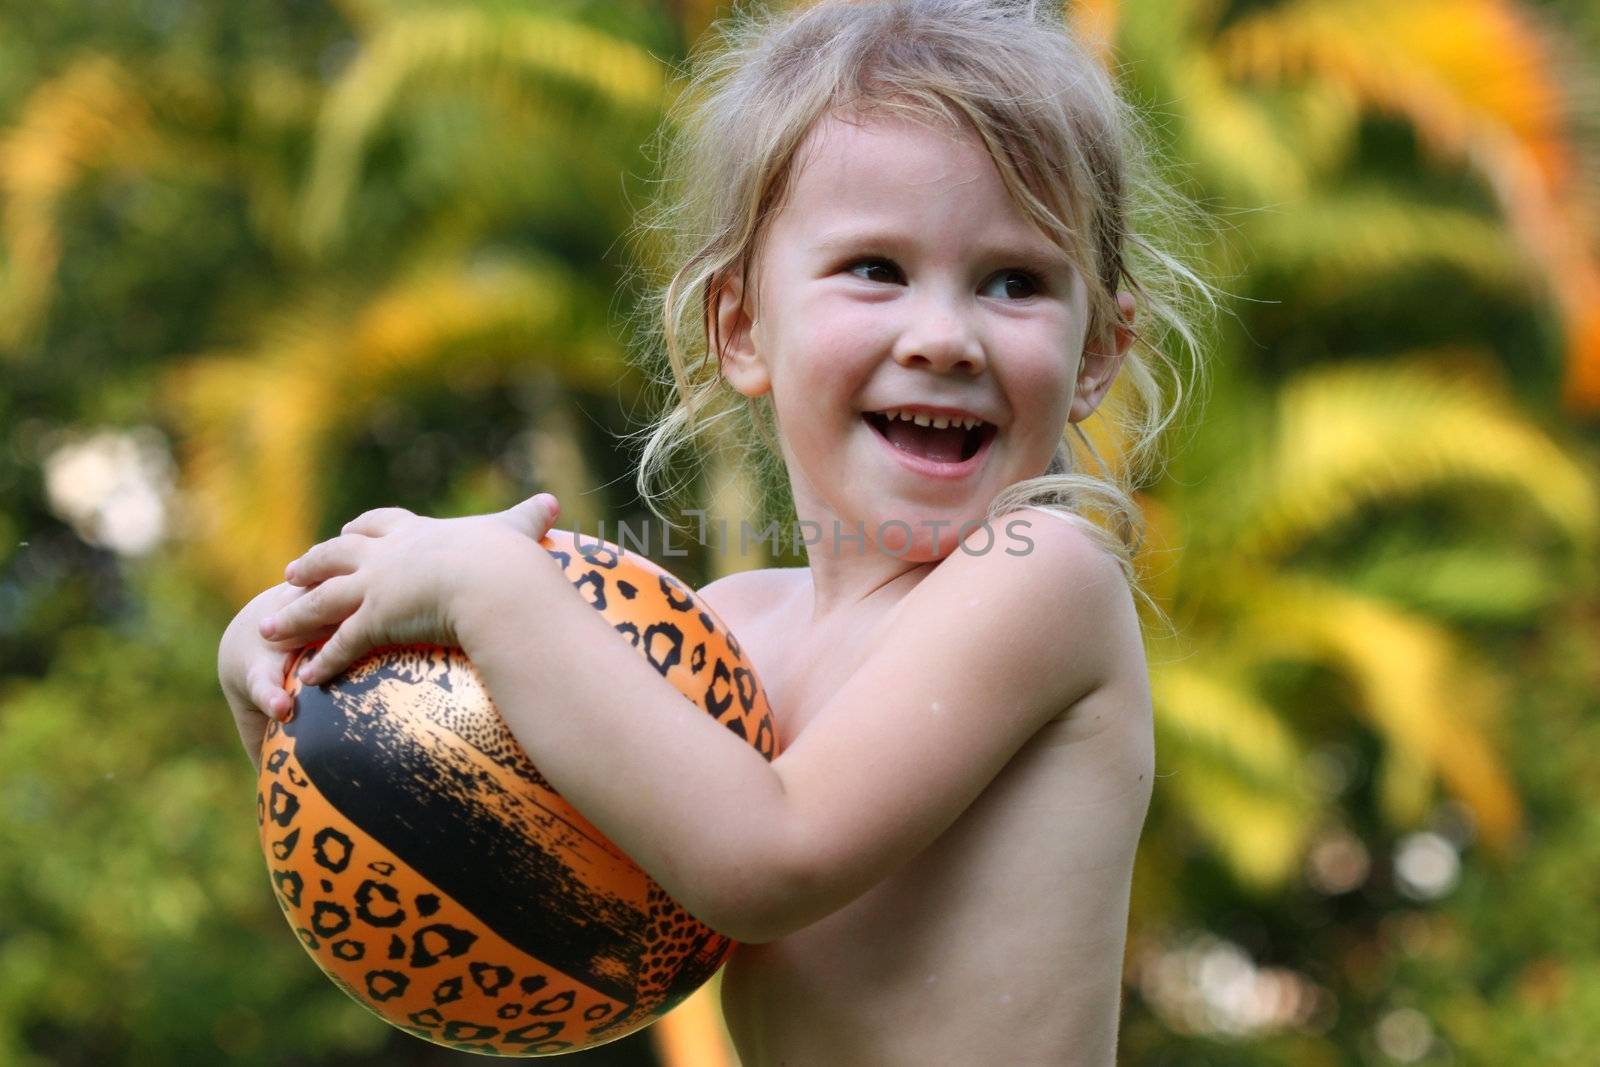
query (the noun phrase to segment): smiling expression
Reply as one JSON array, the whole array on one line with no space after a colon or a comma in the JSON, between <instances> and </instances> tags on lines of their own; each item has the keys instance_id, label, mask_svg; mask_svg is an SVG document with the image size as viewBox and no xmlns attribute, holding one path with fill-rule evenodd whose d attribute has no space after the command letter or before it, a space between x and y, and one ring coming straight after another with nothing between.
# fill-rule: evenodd
<instances>
[{"instance_id":1,"label":"smiling expression","mask_svg":"<svg viewBox=\"0 0 1600 1067\"><path fill-rule=\"evenodd\" d=\"M1085 284L1066 258L1013 202L996 167L974 134L938 129L895 116L846 121L830 116L816 124L799 153L787 200L768 225L753 268L754 317L733 284L723 291L717 313L726 345L723 374L745 396L771 395L799 517L852 531L860 520L870 538L886 520L903 519L916 532L911 546L884 546L908 561L939 559L955 547L959 523L982 518L991 499L1009 485L1045 472L1069 419L1087 415L1099 397L1073 399L1087 321ZM880 431L884 409L917 407L976 415L990 425L966 443L982 442L977 454L960 463L930 464L894 448ZM937 536L927 523L950 522Z\"/></svg>"}]
</instances>

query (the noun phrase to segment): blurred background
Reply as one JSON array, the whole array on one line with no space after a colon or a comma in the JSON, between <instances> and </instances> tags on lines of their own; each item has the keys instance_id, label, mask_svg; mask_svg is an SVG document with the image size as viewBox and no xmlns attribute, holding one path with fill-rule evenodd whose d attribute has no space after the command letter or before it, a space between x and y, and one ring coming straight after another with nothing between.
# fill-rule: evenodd
<instances>
[{"instance_id":1,"label":"blurred background","mask_svg":"<svg viewBox=\"0 0 1600 1067\"><path fill-rule=\"evenodd\" d=\"M479 1062L393 1031L333 987L304 953L276 908L256 841L252 776L216 682L216 644L230 617L299 553L366 508L394 504L439 516L499 510L540 489L558 493L567 529L645 517L618 434L637 427L653 394L626 362L630 222L654 180L648 139L669 100L671 75L719 9L702 0L272 0L2 0L0 43L0 1064L433 1064ZM1131 95L1154 114L1170 174L1219 221L1211 243L1179 250L1227 291L1227 309L1208 338L1214 385L1169 469L1142 497L1153 528L1140 565L1177 631L1149 633L1160 771L1134 886L1121 1055L1125 1065L1592 1064L1600 1053L1600 502L1600 8L1590 0L1099 0L1067 8ZM648 1032L576 1057L593 1065L731 1065L707 995ZM720 459L695 476L693 498L735 520L772 494ZM665 563L697 586L731 567L801 562L691 555Z\"/></svg>"}]
</instances>

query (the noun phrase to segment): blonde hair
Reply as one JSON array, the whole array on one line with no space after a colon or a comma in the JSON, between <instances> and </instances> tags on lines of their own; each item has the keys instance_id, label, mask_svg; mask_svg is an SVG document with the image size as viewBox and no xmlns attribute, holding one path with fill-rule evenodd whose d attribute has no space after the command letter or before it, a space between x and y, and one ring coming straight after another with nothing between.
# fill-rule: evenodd
<instances>
[{"instance_id":1,"label":"blonde hair","mask_svg":"<svg viewBox=\"0 0 1600 1067\"><path fill-rule=\"evenodd\" d=\"M636 485L642 498L660 516L655 488L676 453L727 424L723 443L755 458L763 483L784 485L769 396L743 398L721 380L715 308L722 281L736 266L747 278L767 225L784 204L799 148L820 118L832 114L892 114L971 129L980 138L1016 204L1067 254L1089 290L1088 338L1109 346L1120 317L1115 294L1123 288L1136 298L1134 338L1119 374L1135 395L1120 403L1109 393L1096 412L1119 445L1119 469L1108 468L1078 423L1070 423L1046 472L1002 490L988 507L989 520L1025 504L1051 509L1075 523L1120 562L1134 592L1144 597L1132 562L1143 541L1144 523L1134 492L1159 461L1158 440L1204 380L1201 344L1191 318L1218 305L1211 287L1148 236L1205 224L1200 212L1157 175L1154 150L1135 109L1119 96L1107 71L1066 31L1056 3L967 0L823 0L791 10L736 9L708 33L662 130L663 188L635 235L671 269L645 292L635 333L636 361L667 395L666 410L643 430ZM1163 353L1161 342L1175 335L1193 357L1186 368Z\"/></svg>"}]
</instances>

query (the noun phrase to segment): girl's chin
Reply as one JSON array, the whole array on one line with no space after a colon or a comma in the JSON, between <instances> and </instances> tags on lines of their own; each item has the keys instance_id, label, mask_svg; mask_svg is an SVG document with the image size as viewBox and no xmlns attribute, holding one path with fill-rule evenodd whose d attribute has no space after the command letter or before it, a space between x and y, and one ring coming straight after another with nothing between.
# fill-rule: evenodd
<instances>
[{"instance_id":1,"label":"girl's chin","mask_svg":"<svg viewBox=\"0 0 1600 1067\"><path fill-rule=\"evenodd\" d=\"M926 506L908 500L903 507L892 507L893 500L882 500L866 514L858 517L840 517L836 557L847 558L868 553L880 553L908 563L930 562L945 558L959 547L964 536L980 529L985 520L984 501L956 508ZM820 546L826 552L833 551L832 530L822 529Z\"/></svg>"}]
</instances>

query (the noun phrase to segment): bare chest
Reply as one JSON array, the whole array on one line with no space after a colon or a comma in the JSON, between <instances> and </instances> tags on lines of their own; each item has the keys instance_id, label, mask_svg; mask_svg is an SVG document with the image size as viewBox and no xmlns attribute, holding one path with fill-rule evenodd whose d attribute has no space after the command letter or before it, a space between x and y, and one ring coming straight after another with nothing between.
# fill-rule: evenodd
<instances>
[{"instance_id":1,"label":"bare chest","mask_svg":"<svg viewBox=\"0 0 1600 1067\"><path fill-rule=\"evenodd\" d=\"M792 744L831 696L862 666L887 620L883 617L862 618L825 630L807 630L804 620L775 614L746 629L752 630L752 639L743 639L776 718L781 747Z\"/></svg>"},{"instance_id":2,"label":"bare chest","mask_svg":"<svg viewBox=\"0 0 1600 1067\"><path fill-rule=\"evenodd\" d=\"M907 865L837 912L776 942L739 946L723 977L723 1009L746 1067L783 1063L875 1064L953 1062L952 1053L994 1054L1013 1064L1106 1064L1114 1041L1129 878L1146 799L1128 793L1131 751L1125 739L1102 736L1084 725L1101 719L1118 695L1103 692L1040 731L945 834ZM805 632L804 621L775 611L742 620L740 635L773 708L782 745L793 744L828 698L849 679L899 620L892 609L821 632Z\"/></svg>"}]
</instances>

